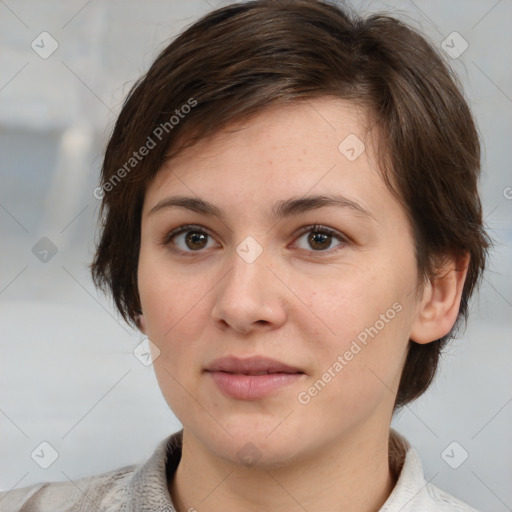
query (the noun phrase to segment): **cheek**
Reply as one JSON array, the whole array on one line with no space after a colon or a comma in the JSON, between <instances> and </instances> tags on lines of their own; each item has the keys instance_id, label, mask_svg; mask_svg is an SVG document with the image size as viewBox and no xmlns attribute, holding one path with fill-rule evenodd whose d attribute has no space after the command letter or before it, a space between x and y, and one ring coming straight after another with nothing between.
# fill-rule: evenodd
<instances>
[{"instance_id":1,"label":"cheek","mask_svg":"<svg viewBox=\"0 0 512 512\"><path fill-rule=\"evenodd\" d=\"M142 308L146 322L148 336L161 344L166 338L173 337L173 332L191 328L198 324L197 319L198 305L209 289L207 280L198 279L173 269L165 258L148 250L141 249L138 272L138 285Z\"/></svg>"},{"instance_id":2,"label":"cheek","mask_svg":"<svg viewBox=\"0 0 512 512\"><path fill-rule=\"evenodd\" d=\"M385 268L381 266L370 271L354 268L341 279L332 282L336 285L323 289L317 287L311 302L312 308L328 327L315 346L317 365L316 372L322 381L328 381L332 375L337 375L332 379L334 385L329 384L330 391L324 397L340 400L340 393L350 401L350 396L355 397L354 406L364 396L371 399L371 395L386 391L386 387L392 388L401 370L402 363L407 346L411 311L409 299L412 275L403 266L401 273L389 266Z\"/></svg>"},{"instance_id":3,"label":"cheek","mask_svg":"<svg viewBox=\"0 0 512 512\"><path fill-rule=\"evenodd\" d=\"M180 383L189 389L193 382L188 382L195 371L199 368L202 351L200 344L208 316L205 306L212 285L207 278L201 279L169 268L169 263L161 260L159 255L141 250L138 279L139 291L143 311L147 326L146 333L149 339L158 347L159 355L154 362L154 371L166 398L179 401L180 394Z\"/></svg>"},{"instance_id":4,"label":"cheek","mask_svg":"<svg viewBox=\"0 0 512 512\"><path fill-rule=\"evenodd\" d=\"M351 266L324 282L316 282L311 302L311 309L317 313L319 317L325 320L325 324L329 327L332 339L351 341L359 333L379 319L380 315L386 312L401 295L398 288L388 276L388 270L383 268L370 270Z\"/></svg>"},{"instance_id":5,"label":"cheek","mask_svg":"<svg viewBox=\"0 0 512 512\"><path fill-rule=\"evenodd\" d=\"M209 288L207 283L197 279L193 280L175 273L166 275L148 270L152 266L141 266L139 277L139 291L147 326L147 336L158 347L159 353L153 364L154 371L166 402L178 417L187 417L192 407L197 415L202 414L201 409L190 397L198 395L197 380L202 349L200 345L206 317L203 300Z\"/></svg>"},{"instance_id":6,"label":"cheek","mask_svg":"<svg viewBox=\"0 0 512 512\"><path fill-rule=\"evenodd\" d=\"M319 418L327 409L332 420L336 423L355 422L362 421L378 407L394 400L394 392L397 388L407 345L407 338L400 315L402 311L396 302L394 307L384 309L384 320L369 314L367 309L363 309L364 315L355 309L350 312L340 309L334 335L327 335L315 348L316 362L313 374L307 386L302 389L303 395L297 397L299 404L311 400L312 409L317 409Z\"/></svg>"}]
</instances>

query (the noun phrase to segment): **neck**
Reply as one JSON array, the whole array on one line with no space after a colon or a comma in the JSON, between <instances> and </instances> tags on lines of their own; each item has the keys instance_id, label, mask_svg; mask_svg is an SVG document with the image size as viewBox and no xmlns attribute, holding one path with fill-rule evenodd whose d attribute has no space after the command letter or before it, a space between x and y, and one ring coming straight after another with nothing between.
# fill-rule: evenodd
<instances>
[{"instance_id":1,"label":"neck","mask_svg":"<svg viewBox=\"0 0 512 512\"><path fill-rule=\"evenodd\" d=\"M393 489L396 480L389 466L388 451L389 426L378 431L359 428L354 432L323 446L322 450L291 464L272 469L262 469L257 466L250 468L220 458L207 449L194 435L184 429L181 460L173 478L168 482L169 492L177 512L200 510L204 512L223 512L227 510L241 510L252 512L267 510L282 512L324 510L350 512L374 512L380 509Z\"/></svg>"}]
</instances>

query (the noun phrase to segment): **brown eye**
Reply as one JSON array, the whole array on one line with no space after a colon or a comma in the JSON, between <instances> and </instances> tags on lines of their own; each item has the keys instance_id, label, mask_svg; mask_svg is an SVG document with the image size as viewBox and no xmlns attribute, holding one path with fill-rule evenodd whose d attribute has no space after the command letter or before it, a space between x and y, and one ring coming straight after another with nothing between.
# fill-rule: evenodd
<instances>
[{"instance_id":1,"label":"brown eye","mask_svg":"<svg viewBox=\"0 0 512 512\"><path fill-rule=\"evenodd\" d=\"M177 228L169 233L165 238L164 244L170 246L173 251L184 253L199 252L208 247L208 243L213 240L209 234L200 227L192 225L185 225Z\"/></svg>"},{"instance_id":2,"label":"brown eye","mask_svg":"<svg viewBox=\"0 0 512 512\"><path fill-rule=\"evenodd\" d=\"M331 248L334 239L337 239L340 243L333 247L344 247L347 243L347 239L340 233L330 228L324 226L316 225L314 226L309 226L303 229L301 235L297 240L304 238L304 235L309 235L306 237L306 243L307 247L300 247L301 249L310 250L312 249L315 252L331 252L327 250Z\"/></svg>"},{"instance_id":3,"label":"brown eye","mask_svg":"<svg viewBox=\"0 0 512 512\"><path fill-rule=\"evenodd\" d=\"M331 244L332 239L332 235L327 234L319 232L312 232L308 237L308 242L313 248L323 250L328 249Z\"/></svg>"},{"instance_id":4,"label":"brown eye","mask_svg":"<svg viewBox=\"0 0 512 512\"><path fill-rule=\"evenodd\" d=\"M185 243L188 248L195 250L201 249L205 247L207 240L207 234L198 232L187 232L185 238Z\"/></svg>"}]
</instances>

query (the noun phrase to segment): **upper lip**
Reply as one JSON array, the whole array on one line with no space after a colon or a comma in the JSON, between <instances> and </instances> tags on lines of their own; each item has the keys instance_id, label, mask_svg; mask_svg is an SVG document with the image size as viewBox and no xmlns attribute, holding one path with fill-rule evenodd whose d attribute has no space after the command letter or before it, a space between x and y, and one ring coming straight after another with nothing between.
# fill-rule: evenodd
<instances>
[{"instance_id":1,"label":"upper lip","mask_svg":"<svg viewBox=\"0 0 512 512\"><path fill-rule=\"evenodd\" d=\"M300 368L294 367L270 358L258 356L247 358L240 358L233 356L229 356L216 359L205 370L211 372L218 371L251 375L262 373L304 373Z\"/></svg>"}]
</instances>

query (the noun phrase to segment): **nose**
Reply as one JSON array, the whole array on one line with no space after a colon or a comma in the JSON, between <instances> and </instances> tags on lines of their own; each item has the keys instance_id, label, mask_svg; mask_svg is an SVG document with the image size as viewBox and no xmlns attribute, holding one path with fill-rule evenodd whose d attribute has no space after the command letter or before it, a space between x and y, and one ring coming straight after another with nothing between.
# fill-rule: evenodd
<instances>
[{"instance_id":1,"label":"nose","mask_svg":"<svg viewBox=\"0 0 512 512\"><path fill-rule=\"evenodd\" d=\"M265 256L265 250L254 262L247 262L236 251L229 260L230 269L215 289L217 293L212 311L212 318L216 326L222 330L232 329L238 333L247 334L254 330L271 330L282 326L286 320L287 312L286 287L275 275L274 270L270 268L269 258Z\"/></svg>"}]
</instances>

